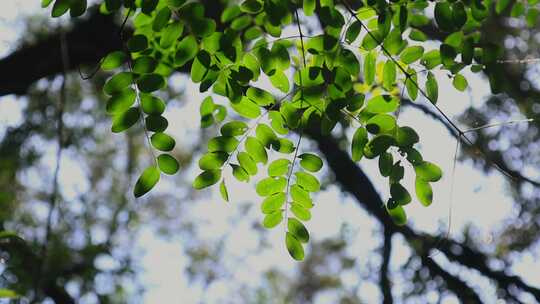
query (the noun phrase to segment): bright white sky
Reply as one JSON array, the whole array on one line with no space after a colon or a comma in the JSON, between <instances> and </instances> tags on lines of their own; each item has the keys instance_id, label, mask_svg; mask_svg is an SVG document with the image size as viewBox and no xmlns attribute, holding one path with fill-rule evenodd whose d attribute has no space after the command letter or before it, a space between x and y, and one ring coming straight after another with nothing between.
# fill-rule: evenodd
<instances>
[{"instance_id":1,"label":"bright white sky","mask_svg":"<svg viewBox=\"0 0 540 304\"><path fill-rule=\"evenodd\" d=\"M257 255L251 253L257 247L256 234L249 226L252 221L262 219L258 209L259 198L254 194L253 185L236 183L232 177L227 180L232 203L224 204L215 189L206 191L210 194L190 208L190 216L205 222L200 228L200 236L209 240L216 239L227 231L231 237L223 254L242 259L240 263L233 258L224 258L226 264L236 270L234 280L257 286L256 274L274 266L289 273L296 263L290 259L283 245L283 230L278 228L268 232L269 242L275 246ZM145 227L136 242L136 249L145 252L140 265L145 269L139 274L147 290L142 298L141 303L217 303L229 294L223 285L213 285L205 295L200 286L190 286L183 271L189 261L182 251L182 241L180 237L165 240L157 236L152 227ZM504 179L498 174L484 175L467 163L457 163L454 182L451 235L458 239L463 226L472 222L480 230L482 238L489 244L492 231L496 231L498 223L513 211L511 199L504 191L505 185ZM449 203L452 165L454 157L455 141L442 126L414 110L406 110L399 115L400 125L412 125L419 133L422 145L421 150L424 158L440 165L445 173L443 179L434 185L435 198L431 207L425 208L415 202L407 208L410 224L417 229L437 234L446 233L446 225L449 215ZM318 240L337 235L344 222L356 234L347 251L361 260L369 256L370 251L377 247L379 241L373 238L374 222L350 199L343 199L338 188L331 186L316 197L317 206L313 210L313 218L307 225L313 240ZM0 57L8 54L13 48L13 43L21 34L23 27L21 17L36 14L48 15L48 11L38 9L40 1L32 0L2 1L0 13ZM185 97L188 101L180 108L168 109L166 115L171 123L169 130L177 140L177 146L193 144L190 139L199 127L198 105L202 98L195 86L188 84ZM439 106L451 117L459 113L470 104L480 105L489 89L483 81L471 75L469 83L475 89L473 94L457 92L446 76L437 74L439 81ZM19 102L14 96L0 97L0 135L4 132L6 126L17 124L21 119ZM529 283L540 286L540 277L530 269L539 269L540 265L530 253L516 254L517 263L512 271L525 277ZM360 294L371 302L379 296L376 285L358 282L358 277L352 274L344 274L344 280L350 287L360 283ZM363 161L362 166L372 179L383 197L387 197L386 181L379 177L376 161ZM409 251L399 238L395 238L391 268L396 272L406 259ZM61 173L61 181L66 195L70 193L70 188L81 186L72 182L81 179L81 174L68 165ZM237 213L236 209L240 202L253 202L257 204L232 231L229 222ZM475 280L475 284L488 302L494 302L496 298L493 288L485 281ZM318 303L332 303L332 296L321 296ZM160 182L157 190L170 188L172 183ZM441 254L436 258L443 266L447 264ZM442 303L457 303L456 299L448 297ZM400 281L395 281L395 291L401 290ZM188 169L194 177L198 169L192 167ZM462 272L468 278L477 276L469 272ZM407 177L406 182L410 190L412 179ZM432 300L437 295L428 295ZM452 272L461 271L453 267Z\"/></svg>"}]
</instances>

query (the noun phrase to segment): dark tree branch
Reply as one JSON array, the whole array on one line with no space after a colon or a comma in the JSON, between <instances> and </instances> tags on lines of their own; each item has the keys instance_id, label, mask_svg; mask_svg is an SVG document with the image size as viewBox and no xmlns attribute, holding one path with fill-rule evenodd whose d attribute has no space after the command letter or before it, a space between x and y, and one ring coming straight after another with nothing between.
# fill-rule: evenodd
<instances>
[{"instance_id":1,"label":"dark tree branch","mask_svg":"<svg viewBox=\"0 0 540 304\"><path fill-rule=\"evenodd\" d=\"M427 268L432 275L440 277L444 282L447 287L460 299L461 303L470 304L482 303L479 297L474 290L459 278L451 274L442 268L434 261L426 255L420 257L423 265Z\"/></svg>"},{"instance_id":2,"label":"dark tree branch","mask_svg":"<svg viewBox=\"0 0 540 304\"><path fill-rule=\"evenodd\" d=\"M0 96L11 94L21 95L26 93L31 84L40 79L53 76L63 72L61 45L61 34L57 33L43 41L31 46L25 46L0 60L0 70L5 72L0 73ZM84 64L95 65L106 54L111 51L120 49L121 45L117 35L119 27L112 16L106 16L95 11L90 11L88 18L75 23L72 30L65 34L65 38L67 46L67 55L70 59L68 70L73 70Z\"/></svg>"},{"instance_id":3,"label":"dark tree branch","mask_svg":"<svg viewBox=\"0 0 540 304\"><path fill-rule=\"evenodd\" d=\"M392 304L393 302L391 283L388 276L392 247L392 237L393 235L391 231L384 229L384 240L382 254L382 262L380 270L380 286L383 296L383 304Z\"/></svg>"},{"instance_id":4,"label":"dark tree branch","mask_svg":"<svg viewBox=\"0 0 540 304\"><path fill-rule=\"evenodd\" d=\"M329 166L334 173L336 180L344 190L356 198L357 202L383 225L384 229L394 233L399 233L403 235L418 256L428 256L431 251L440 250L449 260L478 271L483 275L491 279L499 286L508 291L512 285L531 294L540 302L540 289L530 286L517 276L507 274L502 271L492 270L486 262L490 259L486 255L473 249L465 244L449 239L441 240L428 234L416 232L407 226L398 226L394 224L385 209L383 201L369 179L361 169L351 160L349 155L339 147L338 143L331 137L309 130L307 134L318 144L319 149L325 157ZM462 250L454 250L458 247Z\"/></svg>"}]
</instances>

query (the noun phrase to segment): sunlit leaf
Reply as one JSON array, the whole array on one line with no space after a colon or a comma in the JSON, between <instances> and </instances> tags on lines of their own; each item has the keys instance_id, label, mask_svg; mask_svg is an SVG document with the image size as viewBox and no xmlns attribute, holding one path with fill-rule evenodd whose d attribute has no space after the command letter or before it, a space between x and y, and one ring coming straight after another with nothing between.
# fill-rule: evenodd
<instances>
[{"instance_id":1,"label":"sunlit leaf","mask_svg":"<svg viewBox=\"0 0 540 304\"><path fill-rule=\"evenodd\" d=\"M193 187L196 189L202 189L208 187L217 183L221 178L221 170L206 170L208 171L204 171L196 177L193 183Z\"/></svg>"},{"instance_id":2,"label":"sunlit leaf","mask_svg":"<svg viewBox=\"0 0 540 304\"><path fill-rule=\"evenodd\" d=\"M160 178L160 172L158 168L154 166L152 166L145 169L138 179L134 188L134 197L140 197L148 192L156 185Z\"/></svg>"},{"instance_id":3,"label":"sunlit leaf","mask_svg":"<svg viewBox=\"0 0 540 304\"><path fill-rule=\"evenodd\" d=\"M157 157L157 159L158 165L160 170L164 173L171 175L176 173L177 172L179 168L179 164L177 160L175 158L168 154L162 154Z\"/></svg>"}]
</instances>

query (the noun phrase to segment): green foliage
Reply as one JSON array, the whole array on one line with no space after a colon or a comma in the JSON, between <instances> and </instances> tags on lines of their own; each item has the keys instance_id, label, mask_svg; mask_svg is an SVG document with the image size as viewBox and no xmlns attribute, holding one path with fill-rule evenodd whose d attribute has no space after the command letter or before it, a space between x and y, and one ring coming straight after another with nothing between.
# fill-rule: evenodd
<instances>
[{"instance_id":1,"label":"green foliage","mask_svg":"<svg viewBox=\"0 0 540 304\"><path fill-rule=\"evenodd\" d=\"M124 12L133 20L134 34L125 41L126 51L116 51L106 55L101 64L103 70L117 72L105 83L103 91L110 97L104 110L112 116L112 132L122 132L140 121L149 136L152 149L167 152L174 150L175 140L165 133L169 123L165 117L166 103L157 96L159 91L167 89L169 77L174 70L188 70L192 82L198 84L200 91L209 94L200 104L201 127L220 131L208 141L207 150L198 161L201 172L194 180L193 188L200 189L219 183L220 194L227 202L230 198L223 176L223 170L230 171L238 181L247 182L263 171L265 175L256 183L256 191L262 198L263 227L271 228L282 223L286 213L295 217L287 218L286 247L292 257L301 261L304 257L303 243L308 242L309 234L301 222L311 220L312 194L320 190L321 184L315 175L323 166L323 160L313 152L302 152L302 136L296 145L290 138L302 135L306 127L328 136L338 124L355 128L350 143L352 161L378 158L379 172L389 180L390 198L385 209L397 225L404 225L407 218L404 207L413 200L409 192L401 183L405 169L403 162L409 162L416 174L415 193L421 204L428 206L434 200L430 183L441 179L442 171L434 164L424 160L414 146L421 140L413 127L400 126L397 117L404 91L411 100L437 102L439 94L437 71L446 72L456 90L463 91L469 86L462 69L469 67L474 71L489 67L501 57L501 47L484 42L480 29L490 12L515 17L524 17L529 27L536 24L538 11L533 4L516 1L439 1L430 6L428 1L365 1L353 16L341 2L305 0L300 5L295 1L248 0L229 3L217 21L208 17L202 4L180 0L158 1L103 0L100 9L103 13ZM140 196L149 191L159 179L160 173L173 174L181 167L170 154L162 154L155 160L157 167L146 168L135 187L135 195ZM311 36L282 37L282 28L299 22L292 7L309 16L317 14L322 26L319 32ZM82 14L86 7L86 0L55 0L52 10L52 16L60 16L69 11L73 17ZM440 45L425 44L429 34L423 30L432 22L446 35ZM284 96L274 96L269 88L261 88L258 81L262 76L267 77L273 87ZM222 96L225 104L215 103L212 96ZM42 0L42 6L49 6L53 0ZM498 87L495 79L490 79L494 88Z\"/></svg>"}]
</instances>

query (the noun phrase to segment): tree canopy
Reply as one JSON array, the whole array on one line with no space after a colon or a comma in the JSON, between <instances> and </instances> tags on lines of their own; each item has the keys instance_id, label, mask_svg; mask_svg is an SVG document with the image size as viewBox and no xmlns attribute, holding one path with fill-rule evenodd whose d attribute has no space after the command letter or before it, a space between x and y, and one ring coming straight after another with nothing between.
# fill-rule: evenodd
<instances>
[{"instance_id":1,"label":"tree canopy","mask_svg":"<svg viewBox=\"0 0 540 304\"><path fill-rule=\"evenodd\" d=\"M122 179L119 172L109 172L110 177L94 176L92 181L97 189L104 178L110 181L107 190L121 202L110 211L116 216L127 208L134 217L137 211L125 194L130 192L136 198L152 196L153 187L186 168L191 161L199 165L199 173L189 184L197 190L215 186L225 202L234 197L227 186L233 179L250 184L261 198L258 207L261 227L283 229L283 246L294 260L310 262L311 252L305 249L311 237L305 223L311 220L313 208L317 208L316 195L325 185L326 170L332 172L336 182L381 223L383 237L380 285L385 303L394 301L388 271L393 234L400 234L406 240L420 265L465 303L482 303L481 297L463 278L447 271L431 258L434 251L440 251L449 261L477 271L497 284L503 298L511 302L524 302L523 293L540 302L540 289L489 264L489 259L504 259L504 252L528 248L537 241L539 203L538 156L534 151L538 135L538 90L525 69L515 66L527 62L524 55L537 51L524 41L535 34L539 11L537 1L445 0L438 1L332 0L250 0L240 1L130 0L103 0L88 8L86 0L41 0L53 18L70 15L74 25L32 45L26 45L0 61L0 68L15 69L27 65L30 69L15 76L0 76L0 94L32 94L32 84L40 78L63 74L58 101L52 114L47 114L46 103L32 102L41 114L37 122L29 115L25 128L5 134L0 151L10 167L5 172L5 186L21 169L21 145L47 119L57 120L56 125L46 127L49 138L58 137L58 157L69 144L65 136L92 133L92 125L69 127L63 121L64 112L84 108L82 103L69 105L67 97L84 94L67 90L66 74L77 67L83 79L93 82L101 92L92 93L105 101L86 111L88 115L108 114L98 122L110 124L110 133L127 133L126 174L138 176L134 181ZM460 146L468 157L488 171L498 171L511 184L519 213L529 215L531 222L507 226L497 252L476 246L473 241L441 238L417 231L408 225L406 209L430 207L439 194L431 187L447 174L433 161L423 157L421 147L438 144L421 140L417 125L403 125L398 116L404 107L414 108L443 124L456 139L456 159ZM33 246L10 231L3 231L1 249L21 257L14 272L19 281L4 292L25 293L33 285L36 299L44 295L61 304L74 301L56 280L78 273L58 273L45 280L42 274L49 269L50 243L66 246L51 233L51 214L58 203L57 167L43 239ZM186 75L206 97L199 101L200 126L207 131L199 158L174 153L177 139L169 133L166 115L178 72ZM471 90L469 78L475 74L486 78L492 93L483 110L472 107L456 123L438 103L444 81L460 92ZM512 135L512 145L522 151L518 157L505 154L503 141L507 131L491 131L507 123L525 123L527 136ZM74 261L91 262L101 253L111 250L111 239L72 254L65 266L71 270ZM376 161L380 176L386 180L388 197L382 197L358 164ZM95 158L105 160L101 167L114 163L115 154L97 150ZM2 185L0 198L9 206L16 192ZM137 168L135 150L151 160L145 168ZM107 222L110 236L118 232L118 217ZM515 162L528 163L534 175L521 170ZM144 139L144 143L132 141L136 133ZM413 176L413 186L405 184L406 176ZM520 119L507 120L517 112ZM419 269L414 280L422 280ZM12 216L7 211L4 221Z\"/></svg>"}]
</instances>

